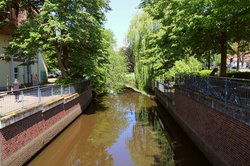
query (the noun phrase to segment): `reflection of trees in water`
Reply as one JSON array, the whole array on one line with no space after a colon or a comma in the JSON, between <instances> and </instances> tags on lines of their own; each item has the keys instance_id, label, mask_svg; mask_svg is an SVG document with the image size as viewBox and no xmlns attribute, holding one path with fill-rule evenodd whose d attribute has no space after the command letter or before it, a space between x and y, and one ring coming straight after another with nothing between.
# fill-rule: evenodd
<instances>
[{"instance_id":1,"label":"reflection of trees in water","mask_svg":"<svg viewBox=\"0 0 250 166\"><path fill-rule=\"evenodd\" d=\"M136 165L175 165L174 158L174 154L171 145L168 141L164 132L160 125L158 118L154 109L157 105L154 100L147 97L141 95L137 93L125 92L121 97L121 103L123 107L129 109L133 108L135 115L136 124L133 128L132 133L132 138L126 141L126 143L130 152L131 157L135 164Z\"/></svg>"},{"instance_id":2,"label":"reflection of trees in water","mask_svg":"<svg viewBox=\"0 0 250 166\"><path fill-rule=\"evenodd\" d=\"M78 151L77 154L72 154L73 159L74 158L77 156L80 158L78 159L74 159L71 165L75 165L79 166L82 165L86 166L99 165L113 165L113 159L112 155L108 154L105 146L97 146L93 144L88 144L90 145L84 147L83 146L84 150L82 149L83 150L79 153ZM83 154L81 155L79 157L79 154Z\"/></svg>"},{"instance_id":3,"label":"reflection of trees in water","mask_svg":"<svg viewBox=\"0 0 250 166\"><path fill-rule=\"evenodd\" d=\"M135 115L137 120L136 124L133 128L133 135L131 139L127 141L127 145L129 149L131 156L133 160L136 165L175 165L174 158L174 154L170 144L166 138L166 136L161 127L155 112L153 108L149 108L143 107L143 100L142 98L140 103L139 101L139 109L138 106Z\"/></svg>"},{"instance_id":4,"label":"reflection of trees in water","mask_svg":"<svg viewBox=\"0 0 250 166\"><path fill-rule=\"evenodd\" d=\"M135 165L159 165L164 164L173 165L173 155L170 147L164 135L161 131L153 109L155 105L154 101L138 94L129 92L118 96L104 96L98 99L97 103L95 103L91 109L89 114L80 118L56 139L50 146L46 148L47 154L40 158L40 165L44 165L44 161L49 161L50 165L60 165L65 166L70 165L74 166L85 165L114 165L114 159L111 153L109 154L108 150L117 140L122 132L126 129L130 129L129 123L136 124L132 129L132 137L125 141L130 153L131 157ZM36 161L33 165L38 166Z\"/></svg>"},{"instance_id":5,"label":"reflection of trees in water","mask_svg":"<svg viewBox=\"0 0 250 166\"><path fill-rule=\"evenodd\" d=\"M87 138L82 138L86 135L83 134L83 136L75 146L71 150L70 156L71 156L70 160L72 165L91 165L89 166L96 165L113 165L114 160L112 154L109 154L107 150L110 147L115 143L122 131L127 127L128 123L125 115L124 117L124 112L120 111L122 109L119 98L112 96L102 96L104 97L98 98L98 100L91 109L94 111L90 111L94 117L93 127L91 124L91 129L89 134ZM81 128L86 128L86 126L82 126Z\"/></svg>"},{"instance_id":6,"label":"reflection of trees in water","mask_svg":"<svg viewBox=\"0 0 250 166\"><path fill-rule=\"evenodd\" d=\"M71 149L67 151L67 155L66 163L62 164L63 165L81 166L82 165L86 166L99 165L113 165L113 158L106 150L107 147L105 142L97 144L92 142L88 140L90 139L94 139L93 136L93 130L95 130L96 125L91 125L93 124L97 124L98 120L97 116L94 117L92 121L92 123L89 127L90 129L86 134L86 130L82 130L86 128L86 124L88 124L83 121L87 119L81 119L77 125L76 123L76 127L79 128L78 132L83 132L82 134L78 134L76 139L72 142L74 146L71 146ZM67 141L67 139L64 140Z\"/></svg>"},{"instance_id":7,"label":"reflection of trees in water","mask_svg":"<svg viewBox=\"0 0 250 166\"><path fill-rule=\"evenodd\" d=\"M124 94L119 95L119 98L122 109L123 107L125 110L129 110L132 104L133 107L135 104L136 109L134 110L132 111L134 111L141 108L142 107L152 107L156 106L156 105L155 101L151 99L148 97L142 95L136 92L131 92L130 90L126 90L122 93Z\"/></svg>"},{"instance_id":8,"label":"reflection of trees in water","mask_svg":"<svg viewBox=\"0 0 250 166\"><path fill-rule=\"evenodd\" d=\"M87 141L91 146L92 147L90 148L97 149L95 156L96 156L97 160L99 157L109 159L113 161L113 159L111 155L107 154L107 148L111 147L116 141L121 133L128 125L128 123L123 111L120 111L123 109L120 103L121 101L117 98L113 96L105 96L100 100L106 111L96 112L96 122L93 128L93 130ZM101 166L102 165L106 165L104 161L100 161ZM86 159L89 160L88 157L92 157L85 155ZM110 162L109 164L113 165ZM92 151L94 150L89 150ZM104 155L106 156L101 156Z\"/></svg>"},{"instance_id":9,"label":"reflection of trees in water","mask_svg":"<svg viewBox=\"0 0 250 166\"><path fill-rule=\"evenodd\" d=\"M107 153L105 144L99 144L97 145L89 142L88 140L92 135L92 131L97 119L93 116L87 118L91 119L87 121L90 123L86 123L86 118L81 117L70 126L55 140L47 147L42 152L37 158L28 165L33 166L43 166L45 165L50 166L58 166L56 165L65 166L80 166L84 165L88 166L97 165L113 165L113 159L111 154Z\"/></svg>"}]
</instances>

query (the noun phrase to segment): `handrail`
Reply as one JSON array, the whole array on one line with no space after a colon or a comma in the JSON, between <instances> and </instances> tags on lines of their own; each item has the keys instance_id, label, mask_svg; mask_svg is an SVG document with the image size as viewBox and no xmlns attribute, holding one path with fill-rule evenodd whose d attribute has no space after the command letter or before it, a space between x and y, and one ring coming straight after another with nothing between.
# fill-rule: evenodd
<instances>
[{"instance_id":1,"label":"handrail","mask_svg":"<svg viewBox=\"0 0 250 166\"><path fill-rule=\"evenodd\" d=\"M1 95L0 102L0 116L3 116L17 110L21 110L25 109L31 105L35 105L40 104L44 102L54 100L57 98L67 96L76 93L80 93L90 86L91 86L91 82L87 80L85 80L85 81L77 83L64 85L55 85L41 86L37 86L10 91L1 92L0 95Z\"/></svg>"},{"instance_id":2,"label":"handrail","mask_svg":"<svg viewBox=\"0 0 250 166\"><path fill-rule=\"evenodd\" d=\"M236 106L249 109L250 107L250 80L246 79L241 79L222 77L224 78L211 76L209 77L203 77L191 75L183 75L179 76L179 74L176 78L177 87L183 90L196 92L200 94L214 98L222 101L228 104L236 105Z\"/></svg>"}]
</instances>

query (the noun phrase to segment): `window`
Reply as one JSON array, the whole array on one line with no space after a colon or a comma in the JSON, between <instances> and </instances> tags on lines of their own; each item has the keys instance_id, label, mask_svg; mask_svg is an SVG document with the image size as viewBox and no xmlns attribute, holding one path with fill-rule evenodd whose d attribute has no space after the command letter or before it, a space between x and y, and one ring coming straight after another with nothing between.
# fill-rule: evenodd
<instances>
[{"instance_id":1,"label":"window","mask_svg":"<svg viewBox=\"0 0 250 166\"><path fill-rule=\"evenodd\" d=\"M17 80L18 78L18 70L19 72L18 67L15 67L14 70L14 76Z\"/></svg>"}]
</instances>

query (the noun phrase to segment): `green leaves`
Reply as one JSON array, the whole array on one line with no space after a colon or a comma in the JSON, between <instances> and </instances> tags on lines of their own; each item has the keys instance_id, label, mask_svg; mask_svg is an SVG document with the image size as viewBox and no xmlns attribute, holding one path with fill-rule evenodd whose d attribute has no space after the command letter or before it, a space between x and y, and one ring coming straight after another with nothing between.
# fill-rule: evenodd
<instances>
[{"instance_id":1,"label":"green leaves","mask_svg":"<svg viewBox=\"0 0 250 166\"><path fill-rule=\"evenodd\" d=\"M148 90L152 87L153 73L153 68L156 72L157 68L154 67L159 64L158 62L162 59L159 55L159 48L157 45L158 40L161 35L161 33L160 32L157 36L156 32L158 32L161 25L156 21L153 21L151 17L146 13L142 13L135 15L131 23L129 31L127 36L127 40L132 51L134 55L135 61L135 69L134 67L137 88L141 90Z\"/></svg>"},{"instance_id":2,"label":"green leaves","mask_svg":"<svg viewBox=\"0 0 250 166\"><path fill-rule=\"evenodd\" d=\"M126 75L128 71L127 63L127 59L119 52L112 52L114 53L110 53L109 58L109 63L107 67L108 67L107 76L107 85L113 86L112 87L115 92L119 92L124 86L126 81Z\"/></svg>"},{"instance_id":3,"label":"green leaves","mask_svg":"<svg viewBox=\"0 0 250 166\"><path fill-rule=\"evenodd\" d=\"M245 40L249 42L250 26L250 1L222 1L206 0L202 1L198 0L142 0L140 7L144 10L140 16L136 15L131 23L128 35L129 44L133 51L135 58L135 76L139 89L145 89L146 87L150 87L150 79L166 77L173 77L175 72L190 71L192 70L185 65L188 64L198 66L197 71L200 67L200 65L196 59L188 60L190 56L194 56L200 59L207 57L211 52L214 54L221 53L221 74L225 73L226 65L226 57L227 45L229 41L238 41ZM198 63L196 64L190 64L191 60ZM144 81L146 77L149 81Z\"/></svg>"},{"instance_id":4,"label":"green leaves","mask_svg":"<svg viewBox=\"0 0 250 166\"><path fill-rule=\"evenodd\" d=\"M167 54L176 57L175 59L179 59L187 56L194 55L198 57L202 57L209 51L222 54L221 65L222 74L225 73L226 65L226 51L228 42L232 40L244 40L249 41L250 21L250 1L221 1L207 0L203 1L197 0L171 0L167 1L163 0L142 0L141 7L156 20L161 23L161 31L164 32L159 40L158 44L161 50L165 50Z\"/></svg>"},{"instance_id":5,"label":"green leaves","mask_svg":"<svg viewBox=\"0 0 250 166\"><path fill-rule=\"evenodd\" d=\"M30 13L31 17L25 21L18 27L17 32L10 43L9 47L5 50L8 55L23 56L32 59L36 56L36 51L39 48L45 56L48 62L50 71L57 67L61 70L63 77L87 77L92 79L96 88L102 91L105 83L105 72L107 72L107 66L110 47L114 44L113 38L104 33L103 24L105 20L105 14L109 9L108 0L82 1L83 0L64 0L34 1L20 0L19 2L23 8L22 10L32 11L37 14ZM40 7L39 13L34 10L28 10L35 7ZM6 5L8 4L1 1L0 5Z\"/></svg>"},{"instance_id":6,"label":"green leaves","mask_svg":"<svg viewBox=\"0 0 250 166\"><path fill-rule=\"evenodd\" d=\"M201 61L200 63L195 57L192 56L187 59L180 60L175 62L174 66L166 73L165 77L166 79L170 79L174 77L175 77L176 74L181 73L196 73L200 71L202 67Z\"/></svg>"}]
</instances>

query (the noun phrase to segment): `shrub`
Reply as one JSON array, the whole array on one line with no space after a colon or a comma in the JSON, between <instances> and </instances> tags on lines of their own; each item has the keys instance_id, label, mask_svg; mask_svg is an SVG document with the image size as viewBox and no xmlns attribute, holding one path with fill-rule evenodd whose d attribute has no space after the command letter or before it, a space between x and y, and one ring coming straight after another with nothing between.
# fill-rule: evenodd
<instances>
[{"instance_id":1,"label":"shrub","mask_svg":"<svg viewBox=\"0 0 250 166\"><path fill-rule=\"evenodd\" d=\"M58 85L64 85L68 84L76 82L75 81L75 79L71 77L60 77L54 82Z\"/></svg>"},{"instance_id":2,"label":"shrub","mask_svg":"<svg viewBox=\"0 0 250 166\"><path fill-rule=\"evenodd\" d=\"M211 74L212 70L201 70L199 73L199 75L203 77L208 76Z\"/></svg>"},{"instance_id":3,"label":"shrub","mask_svg":"<svg viewBox=\"0 0 250 166\"><path fill-rule=\"evenodd\" d=\"M196 73L200 71L202 67L202 63L197 59L194 57L192 56L190 57L186 60L183 59L183 60L176 61L174 66L168 71L166 75L166 79L172 79L176 74L181 73Z\"/></svg>"},{"instance_id":4,"label":"shrub","mask_svg":"<svg viewBox=\"0 0 250 166\"><path fill-rule=\"evenodd\" d=\"M245 79L250 79L250 72L246 72L234 71L227 71L227 77L231 77Z\"/></svg>"}]
</instances>

